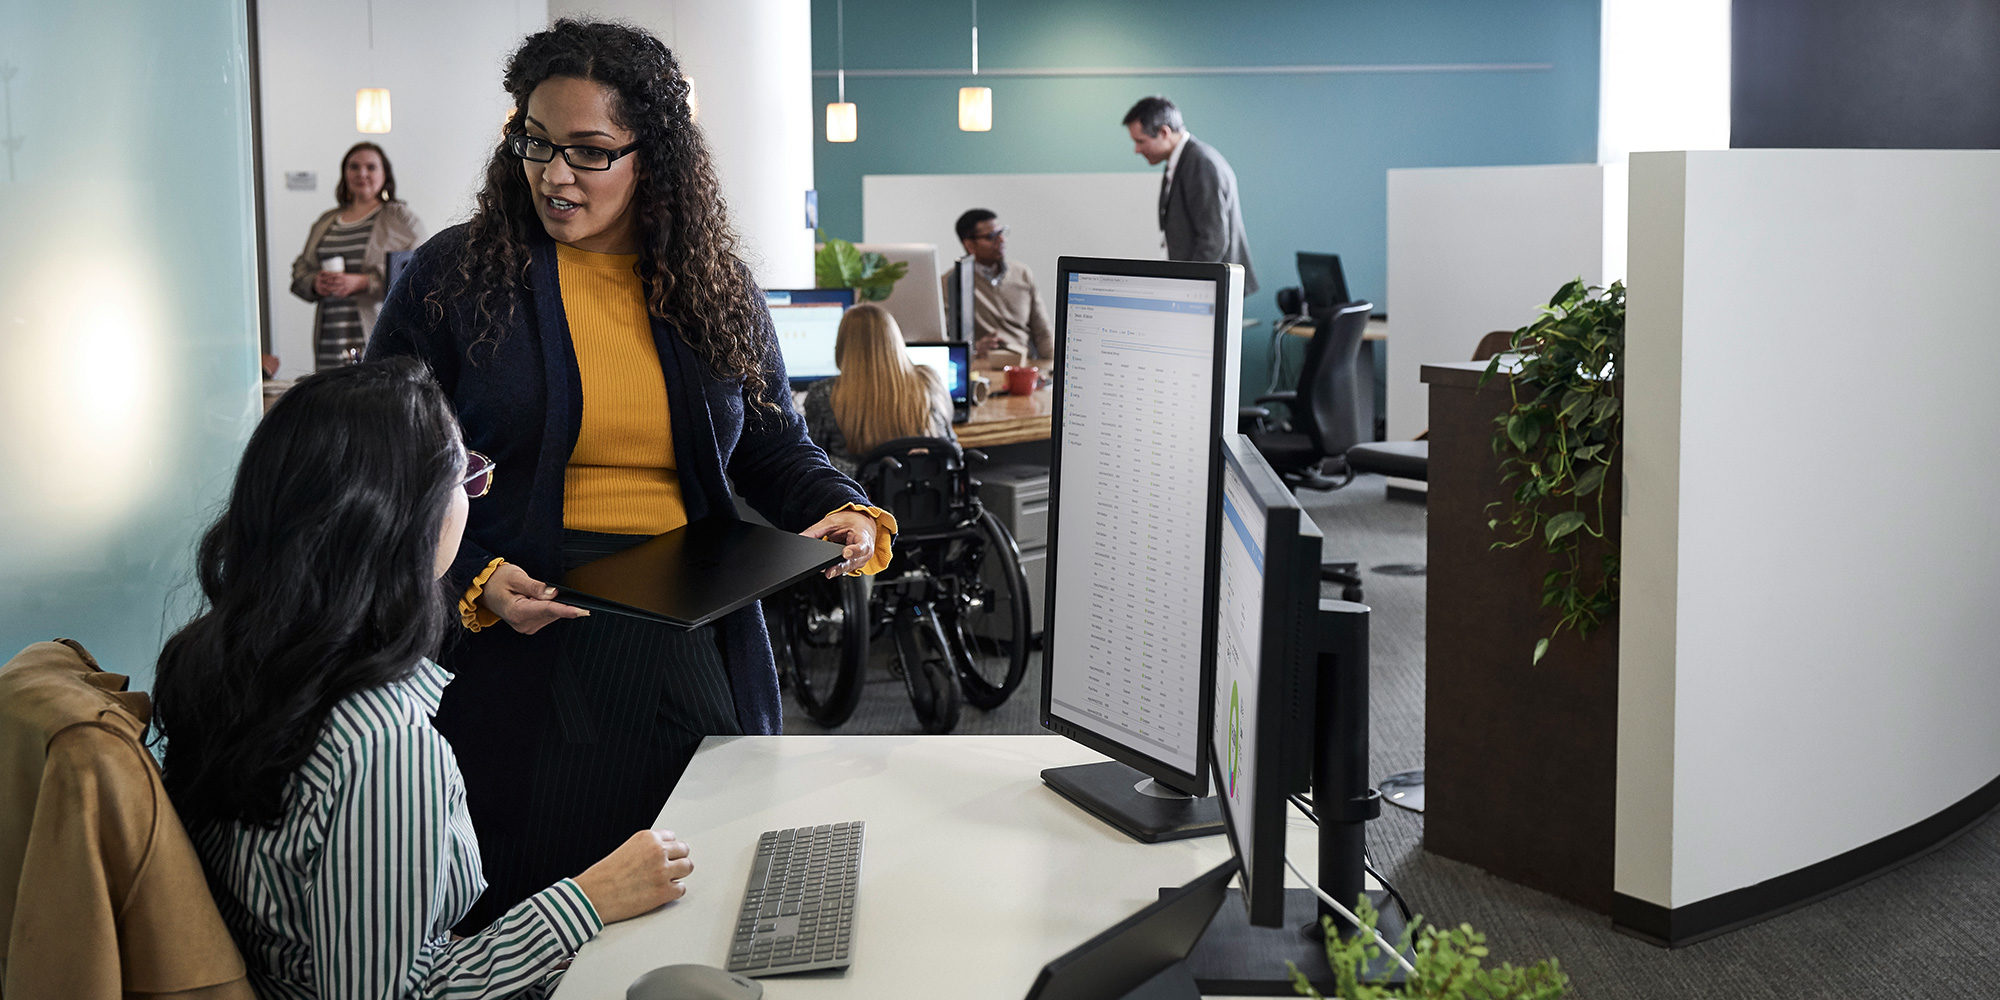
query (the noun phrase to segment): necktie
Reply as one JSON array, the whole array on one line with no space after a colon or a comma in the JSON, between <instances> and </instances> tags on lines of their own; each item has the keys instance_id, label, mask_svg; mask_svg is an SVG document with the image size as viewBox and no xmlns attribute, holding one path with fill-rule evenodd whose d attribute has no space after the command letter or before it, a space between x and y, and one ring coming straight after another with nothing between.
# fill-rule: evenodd
<instances>
[{"instance_id":1,"label":"necktie","mask_svg":"<svg viewBox=\"0 0 2000 1000\"><path fill-rule=\"evenodd\" d=\"M1162 178L1158 201L1158 215L1160 227L1164 230L1166 222L1170 174L1163 168Z\"/></svg>"}]
</instances>

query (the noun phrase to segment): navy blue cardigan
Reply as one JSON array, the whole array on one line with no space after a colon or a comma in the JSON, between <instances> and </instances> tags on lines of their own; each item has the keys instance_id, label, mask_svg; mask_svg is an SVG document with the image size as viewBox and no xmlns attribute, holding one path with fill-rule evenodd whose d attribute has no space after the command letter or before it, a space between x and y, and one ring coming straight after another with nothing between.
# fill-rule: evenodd
<instances>
[{"instance_id":1,"label":"navy blue cardigan","mask_svg":"<svg viewBox=\"0 0 2000 1000\"><path fill-rule=\"evenodd\" d=\"M490 494L472 503L465 538L447 578L459 592L495 557L503 557L545 583L560 579L565 470L579 433L582 408L581 378L560 296L554 243L542 235L532 246L529 282L517 288L515 313L497 343L469 349L475 335L474 303L454 300L436 320L425 300L465 252L466 226L444 230L422 246L383 305L366 356L414 355L427 363L455 405L468 447L494 458L498 467ZM794 407L767 313L761 331L774 364L757 386L719 379L666 321L652 319L654 339L664 371L675 452L688 519L738 514L728 484L774 525L799 532L848 502L867 503L865 494L811 442ZM548 673L558 658L551 636L566 624L557 621L533 636L522 636L503 624L466 637L442 659L457 675L439 715L477 724L452 726L474 743L519 740L541 730L550 716ZM782 716L773 653L758 603L723 618L717 627L743 733L766 734L780 732ZM748 391L780 403L778 413L745 409ZM457 746L461 762L479 753L477 746Z\"/></svg>"}]
</instances>

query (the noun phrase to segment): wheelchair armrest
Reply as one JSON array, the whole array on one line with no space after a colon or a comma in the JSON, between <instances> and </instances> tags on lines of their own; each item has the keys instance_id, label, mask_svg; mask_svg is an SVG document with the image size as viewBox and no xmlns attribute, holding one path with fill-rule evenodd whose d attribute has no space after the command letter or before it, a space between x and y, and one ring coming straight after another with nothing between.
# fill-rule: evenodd
<instances>
[{"instance_id":1,"label":"wheelchair armrest","mask_svg":"<svg viewBox=\"0 0 2000 1000\"><path fill-rule=\"evenodd\" d=\"M962 455L968 466L985 465L989 460L985 452L979 449L963 449Z\"/></svg>"}]
</instances>

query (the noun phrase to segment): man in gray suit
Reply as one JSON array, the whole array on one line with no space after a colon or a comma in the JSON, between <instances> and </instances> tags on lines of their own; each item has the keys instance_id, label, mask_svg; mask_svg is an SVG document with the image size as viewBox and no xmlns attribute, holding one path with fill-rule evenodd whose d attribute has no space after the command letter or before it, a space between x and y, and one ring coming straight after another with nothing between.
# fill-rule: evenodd
<instances>
[{"instance_id":1,"label":"man in gray suit","mask_svg":"<svg viewBox=\"0 0 2000 1000\"><path fill-rule=\"evenodd\" d=\"M1243 266L1245 294L1257 292L1258 285L1251 265L1235 176L1228 162L1218 151L1187 133L1179 109L1165 97L1151 96L1138 101L1123 118L1137 153L1153 165L1166 164L1159 200L1159 219L1169 260L1235 263Z\"/></svg>"}]
</instances>

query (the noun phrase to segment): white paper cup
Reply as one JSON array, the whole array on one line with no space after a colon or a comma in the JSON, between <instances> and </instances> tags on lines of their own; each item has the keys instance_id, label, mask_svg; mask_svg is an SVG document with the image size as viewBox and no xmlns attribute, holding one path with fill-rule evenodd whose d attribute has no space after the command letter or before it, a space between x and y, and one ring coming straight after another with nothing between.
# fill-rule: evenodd
<instances>
[{"instance_id":1,"label":"white paper cup","mask_svg":"<svg viewBox=\"0 0 2000 1000\"><path fill-rule=\"evenodd\" d=\"M340 255L326 257L322 262L321 270L329 272L345 273L345 257Z\"/></svg>"}]
</instances>

